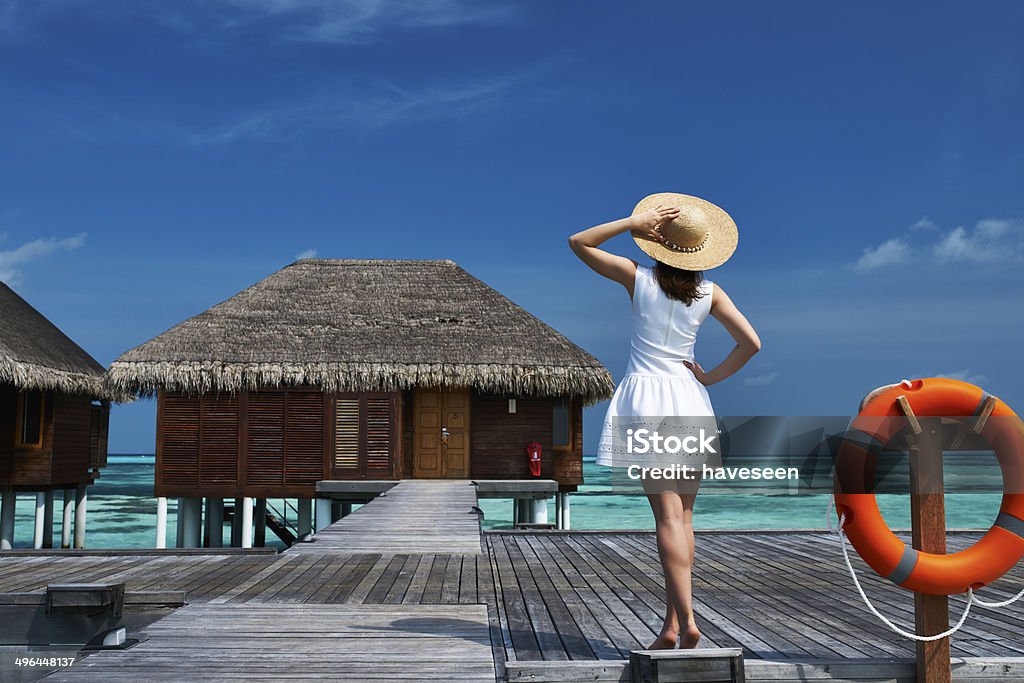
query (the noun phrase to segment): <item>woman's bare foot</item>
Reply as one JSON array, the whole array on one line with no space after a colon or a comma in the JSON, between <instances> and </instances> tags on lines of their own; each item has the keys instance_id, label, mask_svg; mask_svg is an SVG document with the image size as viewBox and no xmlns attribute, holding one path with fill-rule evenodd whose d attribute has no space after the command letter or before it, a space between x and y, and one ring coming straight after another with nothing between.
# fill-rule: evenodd
<instances>
[{"instance_id":1,"label":"woman's bare foot","mask_svg":"<svg viewBox=\"0 0 1024 683\"><path fill-rule=\"evenodd\" d=\"M681 634L680 643L680 649L693 649L697 647L697 644L701 637L701 633L697 628L695 624L689 624Z\"/></svg>"},{"instance_id":2,"label":"woman's bare foot","mask_svg":"<svg viewBox=\"0 0 1024 683\"><path fill-rule=\"evenodd\" d=\"M678 632L663 630L652 644L648 646L647 650L675 649L677 645Z\"/></svg>"}]
</instances>

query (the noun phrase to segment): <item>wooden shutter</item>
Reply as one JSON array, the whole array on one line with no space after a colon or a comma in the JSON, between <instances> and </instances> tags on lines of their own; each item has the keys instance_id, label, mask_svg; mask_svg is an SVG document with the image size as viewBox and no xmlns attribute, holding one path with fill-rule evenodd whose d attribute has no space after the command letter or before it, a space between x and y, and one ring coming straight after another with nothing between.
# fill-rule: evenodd
<instances>
[{"instance_id":1,"label":"wooden shutter","mask_svg":"<svg viewBox=\"0 0 1024 683\"><path fill-rule=\"evenodd\" d=\"M285 418L285 393L281 391L268 391L249 392L247 400L246 467L246 483L252 485L282 485L284 481L284 440Z\"/></svg>"},{"instance_id":2,"label":"wooden shutter","mask_svg":"<svg viewBox=\"0 0 1024 683\"><path fill-rule=\"evenodd\" d=\"M166 393L162 395L160 460L157 481L163 485L186 485L191 486L196 484L199 458L200 408L198 398L172 393Z\"/></svg>"},{"instance_id":3,"label":"wooden shutter","mask_svg":"<svg viewBox=\"0 0 1024 683\"><path fill-rule=\"evenodd\" d=\"M365 447L365 469L368 474L378 473L383 474L391 471L394 435L394 420L393 401L388 397L369 397L364 399Z\"/></svg>"},{"instance_id":4,"label":"wooden shutter","mask_svg":"<svg viewBox=\"0 0 1024 683\"><path fill-rule=\"evenodd\" d=\"M370 394L344 394L337 396L335 404L334 445L332 476L343 479L366 478L386 478L394 476L394 457L397 439L397 394L374 393Z\"/></svg>"},{"instance_id":5,"label":"wooden shutter","mask_svg":"<svg viewBox=\"0 0 1024 683\"><path fill-rule=\"evenodd\" d=\"M107 463L107 447L109 427L109 416L110 408L109 403L104 401L100 403L92 403L90 409L90 457L89 462L91 468L104 468Z\"/></svg>"},{"instance_id":6,"label":"wooden shutter","mask_svg":"<svg viewBox=\"0 0 1024 683\"><path fill-rule=\"evenodd\" d=\"M199 481L201 485L235 485L237 481L238 458L239 416L239 401L236 395L205 394L200 399L200 440Z\"/></svg>"},{"instance_id":7,"label":"wooden shutter","mask_svg":"<svg viewBox=\"0 0 1024 683\"><path fill-rule=\"evenodd\" d=\"M322 478L324 458L324 394L320 391L287 391L285 430L285 483L291 485L314 484Z\"/></svg>"},{"instance_id":8,"label":"wooden shutter","mask_svg":"<svg viewBox=\"0 0 1024 683\"><path fill-rule=\"evenodd\" d=\"M335 430L334 471L336 476L346 473L353 474L358 474L360 465L360 398L343 398L339 397L336 402L335 419Z\"/></svg>"}]
</instances>

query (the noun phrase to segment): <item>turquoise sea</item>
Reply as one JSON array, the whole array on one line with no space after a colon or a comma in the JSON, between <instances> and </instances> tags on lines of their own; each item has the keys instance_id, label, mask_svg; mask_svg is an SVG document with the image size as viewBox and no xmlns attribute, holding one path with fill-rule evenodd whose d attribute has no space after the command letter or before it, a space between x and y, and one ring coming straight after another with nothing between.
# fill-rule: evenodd
<instances>
[{"instance_id":1,"label":"turquoise sea","mask_svg":"<svg viewBox=\"0 0 1024 683\"><path fill-rule=\"evenodd\" d=\"M89 491L87 545L91 548L135 548L154 547L156 503L153 493L154 455L111 455L101 477ZM762 495L746 493L716 493L711 482L702 485L695 508L694 523L698 529L824 528L828 495ZM613 487L610 468L598 467L591 456L584 460L585 485L571 497L571 521L573 529L653 529L653 521L647 500L643 496L622 494L620 487ZM951 493L946 496L947 526L951 528L988 528L995 518L1000 502L999 493ZM18 499L14 547L31 547L35 495L23 494ZM909 495L878 495L880 508L892 529L910 527ZM511 528L513 502L509 500L481 500L485 529ZM171 500L168 529L168 544L173 547L175 535L175 503ZM59 543L60 493L57 494L55 540ZM554 504L549 502L549 521L555 521ZM276 538L268 531L268 544Z\"/></svg>"}]
</instances>

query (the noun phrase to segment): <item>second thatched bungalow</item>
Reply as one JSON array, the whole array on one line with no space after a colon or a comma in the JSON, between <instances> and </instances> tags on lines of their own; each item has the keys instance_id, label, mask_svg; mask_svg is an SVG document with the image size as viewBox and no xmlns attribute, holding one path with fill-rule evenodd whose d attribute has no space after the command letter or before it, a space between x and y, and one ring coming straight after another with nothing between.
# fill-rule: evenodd
<instances>
[{"instance_id":1,"label":"second thatched bungalow","mask_svg":"<svg viewBox=\"0 0 1024 683\"><path fill-rule=\"evenodd\" d=\"M0 281L0 492L0 549L10 549L14 543L16 500L18 494L35 494L34 548L50 548L53 544L55 490L63 492L62 547L72 546L72 513L74 509L74 548L85 546L87 491L106 464L110 395L103 382L104 367L7 285Z\"/></svg>"},{"instance_id":2,"label":"second thatched bungalow","mask_svg":"<svg viewBox=\"0 0 1024 683\"><path fill-rule=\"evenodd\" d=\"M388 480L418 478L526 479L531 476L526 449L534 441L542 447L541 477L557 480L560 492L574 491L582 481L582 407L610 396L613 386L609 372L590 354L450 261L334 260L306 259L295 263L117 358L107 376L115 389L158 398L155 495L181 498L185 545L197 544L201 498L213 501L215 520L225 497L237 499L247 514L255 498L257 523L263 518L260 503L268 498L297 498L300 534L309 526L308 504L322 480ZM247 546L245 529L238 543Z\"/></svg>"}]
</instances>

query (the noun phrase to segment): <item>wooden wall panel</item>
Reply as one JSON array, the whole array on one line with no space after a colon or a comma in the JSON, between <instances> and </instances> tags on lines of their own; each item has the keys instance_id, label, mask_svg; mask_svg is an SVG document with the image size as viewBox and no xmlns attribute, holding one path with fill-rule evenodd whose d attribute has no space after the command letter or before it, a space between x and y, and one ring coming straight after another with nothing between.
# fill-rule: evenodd
<instances>
[{"instance_id":1,"label":"wooden wall panel","mask_svg":"<svg viewBox=\"0 0 1024 683\"><path fill-rule=\"evenodd\" d=\"M0 384L0 486L10 484L13 465L13 452L15 435L14 430L16 418L16 411L17 391L13 385L7 384Z\"/></svg>"},{"instance_id":2,"label":"wooden wall panel","mask_svg":"<svg viewBox=\"0 0 1024 683\"><path fill-rule=\"evenodd\" d=\"M198 490L199 445L200 427L200 403L198 397L191 397L176 393L162 393L160 397L157 456L156 487L156 496L169 495L164 492L165 488L190 491Z\"/></svg>"},{"instance_id":3,"label":"wooden wall panel","mask_svg":"<svg viewBox=\"0 0 1024 683\"><path fill-rule=\"evenodd\" d=\"M50 392L47 397L51 402L53 409L50 428L52 430L51 483L56 484L71 485L91 482L90 463L91 448L92 400L87 397L59 394Z\"/></svg>"},{"instance_id":4,"label":"wooden wall panel","mask_svg":"<svg viewBox=\"0 0 1024 683\"><path fill-rule=\"evenodd\" d=\"M255 486L281 486L284 482L284 435L285 413L285 391L268 391L248 392L247 404L245 484Z\"/></svg>"},{"instance_id":5,"label":"wooden wall panel","mask_svg":"<svg viewBox=\"0 0 1024 683\"><path fill-rule=\"evenodd\" d=\"M508 396L473 394L472 417L471 470L475 478L531 478L525 448L531 441L538 441L542 447L542 478L550 478L552 469L552 400L517 398L516 413L508 413Z\"/></svg>"},{"instance_id":6,"label":"wooden wall panel","mask_svg":"<svg viewBox=\"0 0 1024 683\"><path fill-rule=\"evenodd\" d=\"M318 391L288 391L286 401L285 440L285 485L314 486L317 481L325 478L323 473L324 451L324 405L325 395Z\"/></svg>"},{"instance_id":7,"label":"wooden wall panel","mask_svg":"<svg viewBox=\"0 0 1024 683\"><path fill-rule=\"evenodd\" d=\"M415 429L414 420L414 390L402 391L401 400L401 407L399 447L398 459L400 464L399 471L400 478L413 478L413 460L414 446L413 441Z\"/></svg>"},{"instance_id":8,"label":"wooden wall panel","mask_svg":"<svg viewBox=\"0 0 1024 683\"><path fill-rule=\"evenodd\" d=\"M237 484L238 478L239 444L239 399L237 395L207 394L200 398L200 435L198 480L202 485L233 486Z\"/></svg>"},{"instance_id":9,"label":"wooden wall panel","mask_svg":"<svg viewBox=\"0 0 1024 683\"><path fill-rule=\"evenodd\" d=\"M93 437L92 428L92 401L88 397L52 392L45 392L43 443L41 448L15 447L15 439L18 390L12 385L4 385L0 390L0 477L0 484L13 486L26 490L42 490L90 483L93 479L91 462Z\"/></svg>"},{"instance_id":10,"label":"wooden wall panel","mask_svg":"<svg viewBox=\"0 0 1024 683\"><path fill-rule=\"evenodd\" d=\"M158 423L157 495L182 496L313 496L316 481L328 478L373 478L412 477L412 392L389 394L342 394L336 398L314 389L245 391L238 397L187 398L173 393L161 396ZM525 448L530 441L540 441L543 451L542 477L556 479L566 488L581 483L582 410L577 402L572 405L574 442L571 450L558 453L552 449L552 399L518 398L516 414L508 413L508 397L472 393L470 416L470 471L473 478L530 478ZM345 460L334 463L336 441L351 437L359 426L358 469ZM352 410L338 412L334 407L354 398L353 407L358 407L357 426ZM388 433L395 454L388 458Z\"/></svg>"},{"instance_id":11,"label":"wooden wall panel","mask_svg":"<svg viewBox=\"0 0 1024 683\"><path fill-rule=\"evenodd\" d=\"M542 447L542 459L541 478L556 478L563 486L571 487L583 482L579 476L567 476L567 472L581 472L582 456L582 411L577 401L570 408L574 421L572 427L574 444L570 451L554 451L552 445L553 399L517 398L516 413L508 413L508 397L475 393L472 399L472 413L471 470L473 478L487 479L514 478L531 479L525 448L531 441L538 441ZM555 467L555 458L559 459L559 467Z\"/></svg>"}]
</instances>

